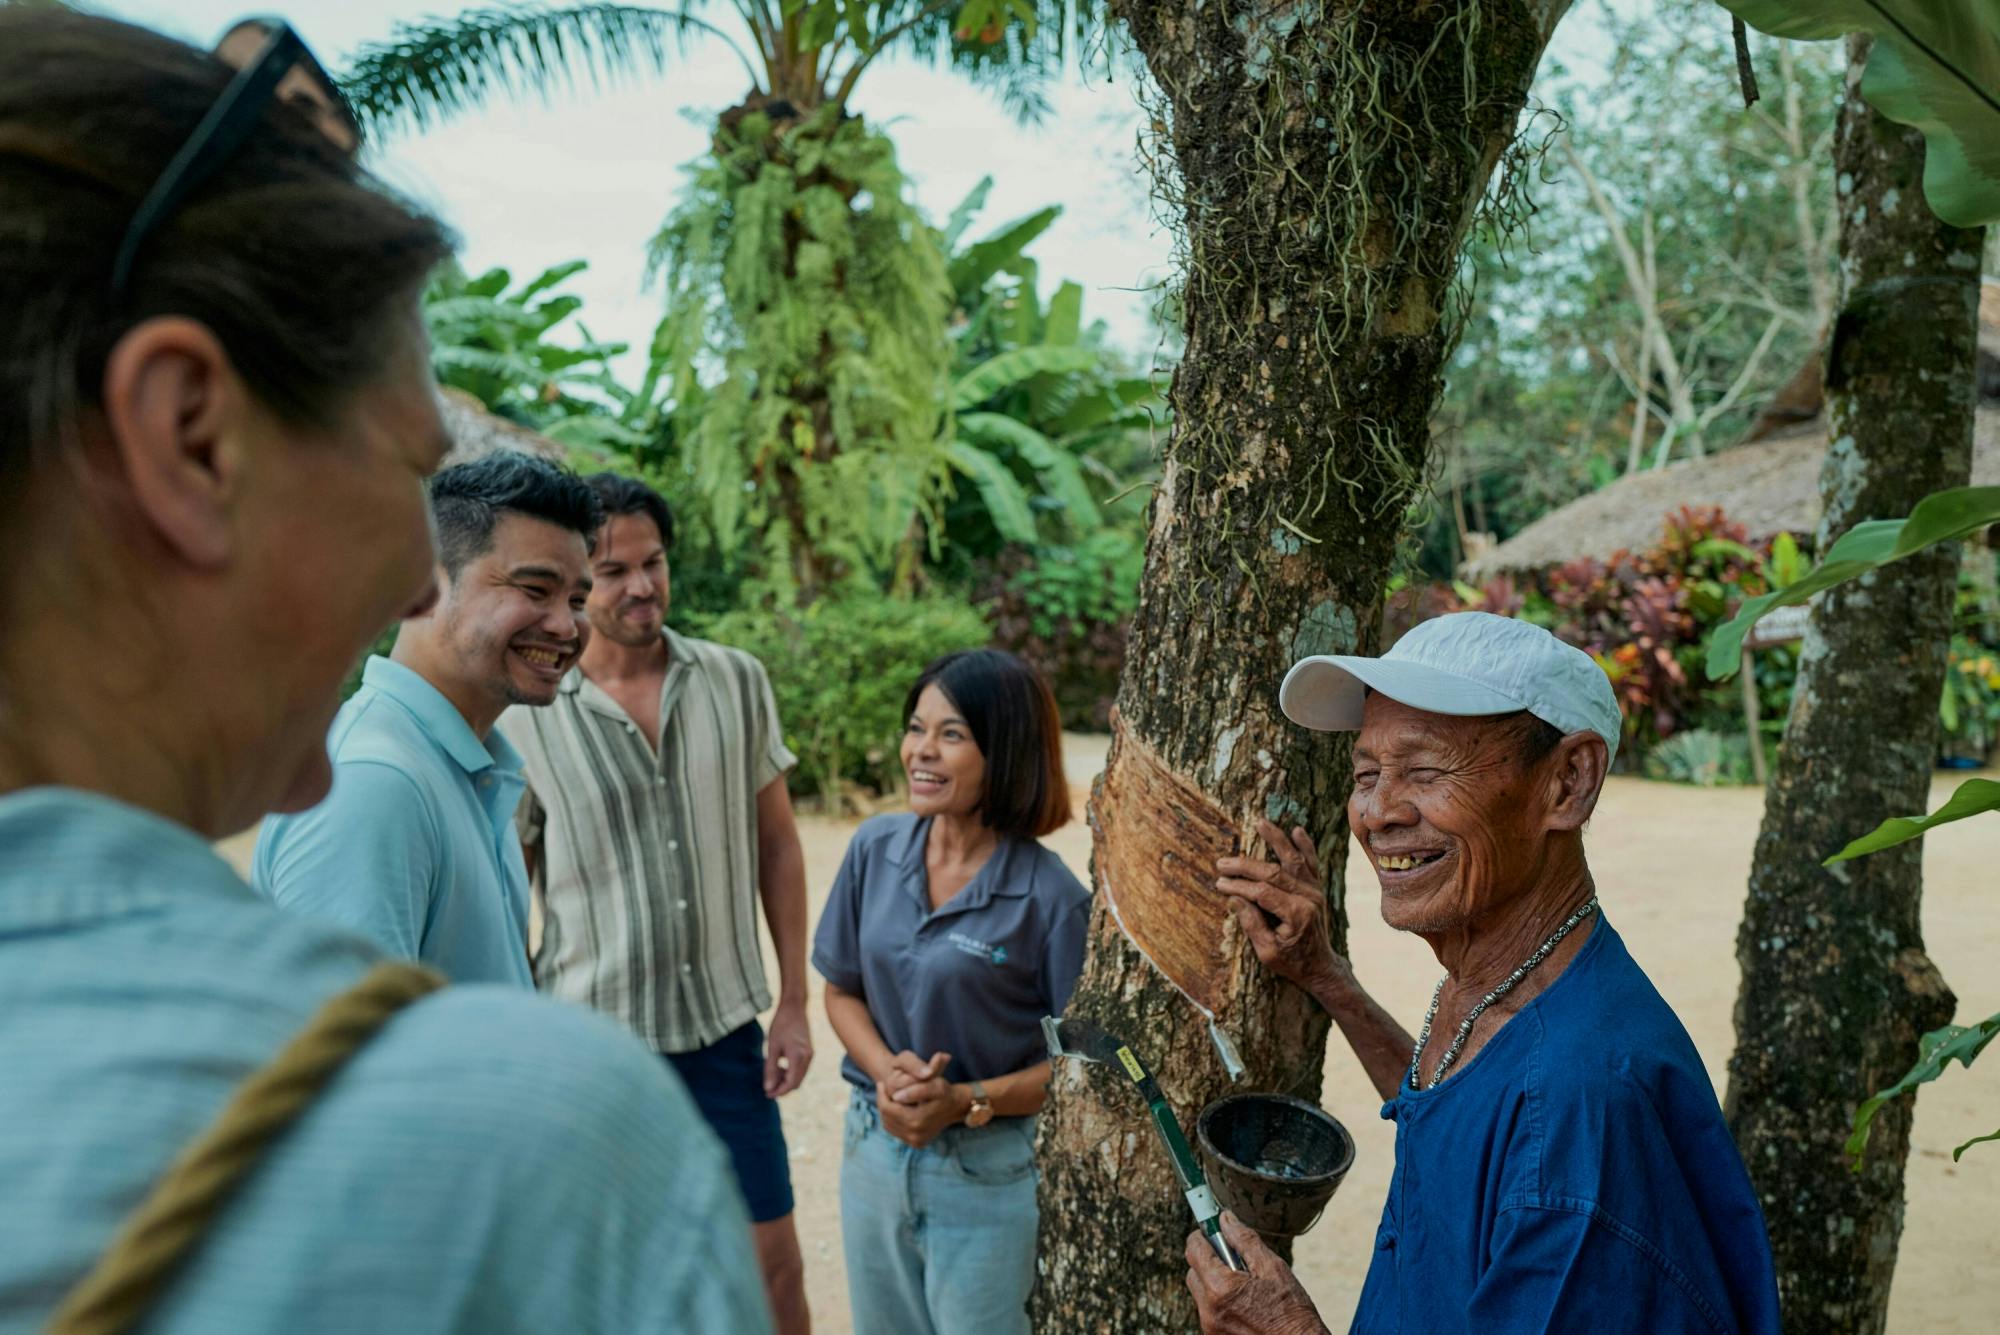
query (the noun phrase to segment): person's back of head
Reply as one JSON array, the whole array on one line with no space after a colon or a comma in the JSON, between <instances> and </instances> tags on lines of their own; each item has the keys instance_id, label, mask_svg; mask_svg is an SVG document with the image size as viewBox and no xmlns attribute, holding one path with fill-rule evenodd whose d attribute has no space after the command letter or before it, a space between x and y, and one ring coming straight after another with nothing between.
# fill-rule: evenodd
<instances>
[{"instance_id":1,"label":"person's back of head","mask_svg":"<svg viewBox=\"0 0 2000 1335\"><path fill-rule=\"evenodd\" d=\"M110 1244L122 1216L313 1007L357 979L376 954L347 933L260 904L186 829L212 838L327 791L326 730L349 666L386 624L423 605L435 562L423 484L446 450L417 302L424 277L450 249L441 227L376 188L305 109L246 95L259 74L130 25L65 12L0 6L0 525L10 543L0 582L0 943L0 1123L30 1129L0 1145L0 1327L37 1326ZM233 1120L229 1158L250 1176L209 1218L175 1194L185 1254L146 1229L154 1290L115 1249L111 1292L157 1305L134 1322L165 1330L264 1330L765 1329L740 1202L686 1095L654 1056L598 1017L513 992L456 986L410 1007L347 1062L305 1114L262 1145ZM139 235L132 220L225 97L254 122L205 177ZM557 1189L536 1186L535 1152L562 1144ZM263 73L298 48L278 32Z\"/></svg>"},{"instance_id":2,"label":"person's back of head","mask_svg":"<svg viewBox=\"0 0 2000 1335\"><path fill-rule=\"evenodd\" d=\"M264 102L243 141L142 235L122 286L112 273L136 214L238 75L225 61L139 27L58 10L0 9L0 340L0 523L14 540L0 603L11 629L0 655L0 791L31 779L102 788L214 833L239 827L271 805L313 800L327 777L318 735L348 665L378 630L419 596L430 570L420 482L444 446L415 299L450 242L440 226L378 188L303 108L278 98ZM147 771L43 734L63 708L48 697L63 690L94 699L97 714L149 704L151 730L183 717L185 730L149 739L157 753ZM230 791L188 792L188 775L225 773ZM105 719L104 737L120 737L126 720Z\"/></svg>"}]
</instances>

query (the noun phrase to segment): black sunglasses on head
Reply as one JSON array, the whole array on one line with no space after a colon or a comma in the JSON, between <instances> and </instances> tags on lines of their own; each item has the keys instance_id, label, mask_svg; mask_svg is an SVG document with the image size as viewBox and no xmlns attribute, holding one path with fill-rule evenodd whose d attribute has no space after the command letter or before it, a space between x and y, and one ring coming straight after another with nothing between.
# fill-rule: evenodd
<instances>
[{"instance_id":1,"label":"black sunglasses on head","mask_svg":"<svg viewBox=\"0 0 2000 1335\"><path fill-rule=\"evenodd\" d=\"M151 234L183 203L188 195L212 176L244 143L287 75L301 68L328 100L336 126L353 141L342 148L357 151L360 138L358 121L333 79L288 24L270 19L251 22L269 35L254 59L242 66L143 199L121 241L112 269L111 285L114 298L123 300L140 251Z\"/></svg>"}]
</instances>

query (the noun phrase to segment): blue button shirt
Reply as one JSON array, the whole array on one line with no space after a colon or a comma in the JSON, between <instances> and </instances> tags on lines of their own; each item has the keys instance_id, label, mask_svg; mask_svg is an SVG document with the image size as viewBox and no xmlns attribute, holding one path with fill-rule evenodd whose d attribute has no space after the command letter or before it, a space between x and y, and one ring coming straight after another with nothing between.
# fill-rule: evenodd
<instances>
[{"instance_id":1,"label":"blue button shirt","mask_svg":"<svg viewBox=\"0 0 2000 1335\"><path fill-rule=\"evenodd\" d=\"M327 739L335 776L329 797L308 812L266 820L259 834L252 873L257 887L286 909L363 932L392 955L421 960L456 980L534 986L527 956L528 878L513 820L525 785L520 756L496 728L483 742L448 699L418 673L389 659L373 656L365 667L363 687L341 708Z\"/></svg>"},{"instance_id":2,"label":"blue button shirt","mask_svg":"<svg viewBox=\"0 0 2000 1335\"><path fill-rule=\"evenodd\" d=\"M931 821L908 814L876 816L857 829L829 895L815 938L813 964L831 984L863 998L882 1038L892 1051L910 1050L925 1058L940 1050L953 1056L944 1076L953 1082L988 1079L1032 1066L1047 1056L1039 1020L1064 1008L1082 967L1088 918L1089 894L1056 855L1033 840L1004 838L973 879L943 906L933 911L926 882L925 848ZM848 1082L870 1092L874 1083L850 1056L841 1067Z\"/></svg>"},{"instance_id":3,"label":"blue button shirt","mask_svg":"<svg viewBox=\"0 0 2000 1335\"><path fill-rule=\"evenodd\" d=\"M1382 1112L1397 1123L1395 1168L1371 1264L1352 1329L1369 1335L1569 1331L1775 1335L1779 1328L1773 1261L1759 1205L1699 1057L1685 1030L1603 917L1558 979L1516 1013L1464 1068L1429 1090L1402 1089Z\"/></svg>"},{"instance_id":4,"label":"blue button shirt","mask_svg":"<svg viewBox=\"0 0 2000 1335\"><path fill-rule=\"evenodd\" d=\"M416 1003L386 1025L272 1148L217 1217L144 1326L153 1335L511 1332L767 1332L769 1325L744 1213L723 1150L665 1065L602 1016L506 988L457 985ZM43 788L0 798L0 1320L0 1335L35 1333L177 1152L209 1125L236 1084L269 1061L331 995L357 981L381 954L359 937L272 909L190 832L132 808L76 791Z\"/></svg>"}]
</instances>

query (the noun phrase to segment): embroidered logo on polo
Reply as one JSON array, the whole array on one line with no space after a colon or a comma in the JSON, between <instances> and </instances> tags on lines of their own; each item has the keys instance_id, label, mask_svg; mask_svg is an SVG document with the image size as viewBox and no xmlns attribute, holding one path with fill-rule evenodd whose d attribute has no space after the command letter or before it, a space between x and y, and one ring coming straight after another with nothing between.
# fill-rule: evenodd
<instances>
[{"instance_id":1,"label":"embroidered logo on polo","mask_svg":"<svg viewBox=\"0 0 2000 1335\"><path fill-rule=\"evenodd\" d=\"M996 946L959 931L953 931L948 934L947 939L954 947L968 954L985 958L993 965L1004 964L1008 958L1008 952L1004 946Z\"/></svg>"}]
</instances>

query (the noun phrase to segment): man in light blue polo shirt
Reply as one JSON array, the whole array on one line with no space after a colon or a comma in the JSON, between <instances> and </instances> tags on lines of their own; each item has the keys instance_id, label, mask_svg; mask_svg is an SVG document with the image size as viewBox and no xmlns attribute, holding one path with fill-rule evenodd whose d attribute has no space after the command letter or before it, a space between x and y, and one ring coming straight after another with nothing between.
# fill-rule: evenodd
<instances>
[{"instance_id":1,"label":"man in light blue polo shirt","mask_svg":"<svg viewBox=\"0 0 2000 1335\"><path fill-rule=\"evenodd\" d=\"M391 658L370 658L360 690L344 705L327 737L335 777L329 798L305 813L268 820L259 837L254 866L255 885L288 910L357 929L394 955L424 961L454 980L534 985L527 955L528 880L513 821L524 787L521 757L492 725L510 704L547 705L583 646L588 551L601 515L595 496L581 480L545 460L505 451L437 473L429 490L441 558L436 606L402 623Z\"/></svg>"}]
</instances>

